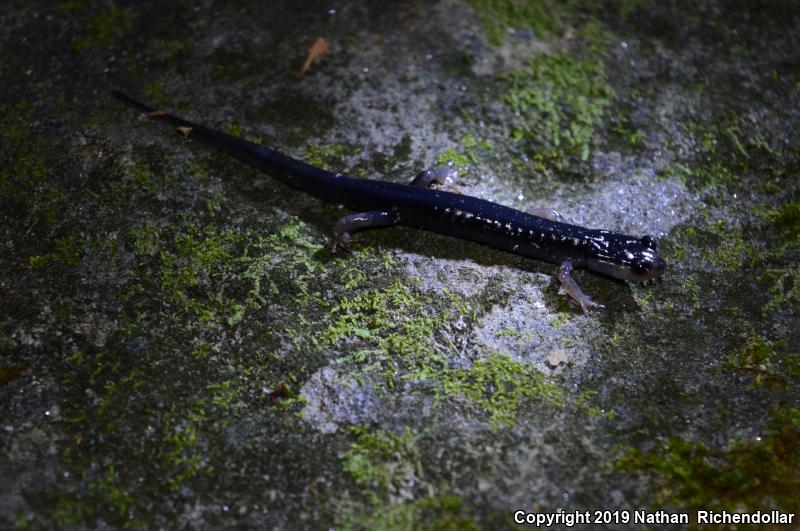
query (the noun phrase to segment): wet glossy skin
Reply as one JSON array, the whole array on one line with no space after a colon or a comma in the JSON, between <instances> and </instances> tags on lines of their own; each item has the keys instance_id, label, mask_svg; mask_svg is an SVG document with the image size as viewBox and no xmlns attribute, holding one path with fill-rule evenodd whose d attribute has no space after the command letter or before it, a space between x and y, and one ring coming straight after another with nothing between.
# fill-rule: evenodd
<instances>
[{"instance_id":1,"label":"wet glossy skin","mask_svg":"<svg viewBox=\"0 0 800 531\"><path fill-rule=\"evenodd\" d=\"M640 281L655 278L665 270L665 263L658 253L655 240L648 236L640 238L553 221L474 197L418 186L363 179L357 179L319 169L265 147L162 113L155 113L153 109L115 91L114 96L132 106L151 114L152 118L178 126L184 135L223 150L238 159L261 169L289 185L322 199L334 202L356 211L378 214L384 218L382 225L401 224L477 242L544 261L569 266L568 277L572 267L587 268L598 273L629 281ZM575 284L578 296L566 289L586 309L585 303L592 304L590 300L580 301L579 296L584 296ZM370 226L362 220L359 229Z\"/></svg>"}]
</instances>

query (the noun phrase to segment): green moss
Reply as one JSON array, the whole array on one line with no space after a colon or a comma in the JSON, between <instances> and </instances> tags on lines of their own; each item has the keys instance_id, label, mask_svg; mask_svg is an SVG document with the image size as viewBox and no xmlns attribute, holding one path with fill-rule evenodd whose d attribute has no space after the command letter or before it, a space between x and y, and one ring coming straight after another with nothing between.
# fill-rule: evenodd
<instances>
[{"instance_id":1,"label":"green moss","mask_svg":"<svg viewBox=\"0 0 800 531\"><path fill-rule=\"evenodd\" d=\"M557 328L561 328L562 326L570 321L571 313L563 311L556 314L556 315L550 323L552 327Z\"/></svg>"},{"instance_id":2,"label":"green moss","mask_svg":"<svg viewBox=\"0 0 800 531\"><path fill-rule=\"evenodd\" d=\"M347 159L356 155L360 152L360 148L346 144L341 143L339 144L315 145L308 145L300 157L309 164L313 166L331 171L341 171Z\"/></svg>"},{"instance_id":3,"label":"green moss","mask_svg":"<svg viewBox=\"0 0 800 531\"><path fill-rule=\"evenodd\" d=\"M684 125L684 129L695 137L697 147L709 155L724 154L726 165L737 160L745 167L751 163L749 159L763 156L767 159L774 159L778 157L778 153L763 136L759 131L755 130L749 120L743 116L731 114L716 122L702 123L688 122ZM761 182L760 187L769 184Z\"/></svg>"},{"instance_id":4,"label":"green moss","mask_svg":"<svg viewBox=\"0 0 800 531\"><path fill-rule=\"evenodd\" d=\"M506 355L494 352L488 358L475 361L471 368L451 370L442 380L442 390L445 395L461 395L480 405L490 415L494 427L510 424L515 418L519 409L526 400L532 400L551 406L561 406L564 402L563 389L531 366L517 362Z\"/></svg>"},{"instance_id":5,"label":"green moss","mask_svg":"<svg viewBox=\"0 0 800 531\"><path fill-rule=\"evenodd\" d=\"M400 495L400 490L419 481L422 476L422 469L417 442L419 435L416 431L407 428L399 435L383 431L370 431L363 427L357 426L351 429L351 434L355 439L348 450L340 456L344 470L362 488L372 504L377 505Z\"/></svg>"},{"instance_id":6,"label":"green moss","mask_svg":"<svg viewBox=\"0 0 800 531\"><path fill-rule=\"evenodd\" d=\"M420 382L427 381L433 385L440 397L460 397L472 401L487 412L495 426L511 423L524 401L530 399L552 405L563 404L563 391L534 368L514 361L509 357L496 353L476 362L468 369L451 369L434 344L435 332L447 322L470 317L469 306L456 296L447 292L445 302L426 295L414 294L399 281L386 288L367 290L351 298L344 299L330 311L335 320L323 333L324 341L333 345L347 339L351 353L347 359L359 365L359 375L372 371L384 375L389 386L394 385L394 378L399 374L402 379ZM445 309L434 314L430 310L438 307Z\"/></svg>"},{"instance_id":7,"label":"green moss","mask_svg":"<svg viewBox=\"0 0 800 531\"><path fill-rule=\"evenodd\" d=\"M162 290L169 294L171 300L185 309L195 313L204 320L212 321L220 317L232 318L241 311L241 306L235 300L209 294L202 298L195 296L193 288L200 286L202 278L221 276L230 269L233 260L232 249L240 241L240 235L228 233L221 233L209 227L203 229L191 223L185 232L176 233L173 240L174 250L161 250L160 286Z\"/></svg>"},{"instance_id":8,"label":"green moss","mask_svg":"<svg viewBox=\"0 0 800 531\"><path fill-rule=\"evenodd\" d=\"M462 154L453 148L449 148L437 157L437 165L446 165L451 164L457 168L463 168L469 166L471 159L468 155Z\"/></svg>"},{"instance_id":9,"label":"green moss","mask_svg":"<svg viewBox=\"0 0 800 531\"><path fill-rule=\"evenodd\" d=\"M125 354L115 350L105 349L96 351L78 351L69 358L63 376L63 383L70 384L76 381L88 381L87 386L92 388L96 398L90 406L77 412L74 418L69 419L70 424L82 424L90 415L94 423L95 429L107 433L113 433L126 422L125 416L119 413L126 410L129 398L145 385L146 381L138 367L132 367L134 361ZM135 362L146 366L150 359L149 354L142 354Z\"/></svg>"},{"instance_id":10,"label":"green moss","mask_svg":"<svg viewBox=\"0 0 800 531\"><path fill-rule=\"evenodd\" d=\"M394 148L394 157L399 161L405 161L409 159L411 155L412 151L412 140L410 136L406 134L401 140Z\"/></svg>"},{"instance_id":11,"label":"green moss","mask_svg":"<svg viewBox=\"0 0 800 531\"><path fill-rule=\"evenodd\" d=\"M611 35L598 20L591 18L576 29L576 36L581 44L583 54L592 57L598 58L603 57L608 49L612 44L614 40Z\"/></svg>"},{"instance_id":12,"label":"green moss","mask_svg":"<svg viewBox=\"0 0 800 531\"><path fill-rule=\"evenodd\" d=\"M800 243L800 202L788 202L775 209L768 212L768 217L775 227L795 243Z\"/></svg>"},{"instance_id":13,"label":"green moss","mask_svg":"<svg viewBox=\"0 0 800 531\"><path fill-rule=\"evenodd\" d=\"M153 81L153 82L144 84L142 88L142 92L148 101L154 106L161 105L168 106L171 102L164 92L164 87L162 83L158 81Z\"/></svg>"},{"instance_id":14,"label":"green moss","mask_svg":"<svg viewBox=\"0 0 800 531\"><path fill-rule=\"evenodd\" d=\"M740 138L743 134L738 124L736 123L730 123L722 128L722 134L726 136L740 154L745 158L749 158L749 155L745 147Z\"/></svg>"},{"instance_id":15,"label":"green moss","mask_svg":"<svg viewBox=\"0 0 800 531\"><path fill-rule=\"evenodd\" d=\"M631 130L628 126L621 123L616 123L611 129L612 133L619 136L624 139L631 148L635 148L642 145L646 137L645 131L640 130Z\"/></svg>"},{"instance_id":16,"label":"green moss","mask_svg":"<svg viewBox=\"0 0 800 531\"><path fill-rule=\"evenodd\" d=\"M746 238L741 228L730 225L726 220L718 220L702 228L698 228L692 233L698 241L700 247L699 252L700 256L712 266L720 268L722 272L731 274L740 273L743 267L751 267L762 258L760 250L750 238Z\"/></svg>"},{"instance_id":17,"label":"green moss","mask_svg":"<svg viewBox=\"0 0 800 531\"><path fill-rule=\"evenodd\" d=\"M524 67L509 75L510 87L505 94L505 101L512 109L517 118L514 124L513 136L518 139L530 139L541 149L560 149L577 152L582 160L588 159L594 129L600 124L607 109L615 97L615 92L607 82L603 64L597 57L576 58L564 52L551 55L537 55Z\"/></svg>"},{"instance_id":18,"label":"green moss","mask_svg":"<svg viewBox=\"0 0 800 531\"><path fill-rule=\"evenodd\" d=\"M769 222L773 233L777 232L783 239L783 243L770 251L763 253L764 258L769 260L759 277L759 281L766 284L771 297L762 310L765 316L792 307L800 302L800 267L797 263L796 256L800 243L800 202L787 202L777 208L769 209L761 207L754 208L754 212Z\"/></svg>"},{"instance_id":19,"label":"green moss","mask_svg":"<svg viewBox=\"0 0 800 531\"><path fill-rule=\"evenodd\" d=\"M378 529L390 531L422 530L427 531L476 531L480 528L470 515L470 511L459 497L445 494L437 496L431 496L404 503L383 505L363 514L342 522L341 529Z\"/></svg>"},{"instance_id":20,"label":"green moss","mask_svg":"<svg viewBox=\"0 0 800 531\"><path fill-rule=\"evenodd\" d=\"M434 336L440 328L451 322L469 318L469 308L460 298L447 292L441 297L417 293L404 281L397 281L385 288L362 289L354 296L345 298L332 308L328 317L333 319L322 335L324 342L331 344L347 341L349 355L345 359L359 365L358 377L368 373L377 373L384 377L388 386L395 386L398 378L415 381L437 380L446 368L446 362L435 343Z\"/></svg>"},{"instance_id":21,"label":"green moss","mask_svg":"<svg viewBox=\"0 0 800 531\"><path fill-rule=\"evenodd\" d=\"M203 226L192 220L183 227L175 225L141 227L132 231L133 246L140 255L157 259L144 273L144 279L157 285L169 301L207 325L236 325L249 311L261 309L266 302L263 283L278 264L287 272L294 272L296 287L304 294L309 281L325 269L312 255L323 246L308 235L305 224L293 222L286 223L271 235L265 236L255 231L221 231L210 225Z\"/></svg>"},{"instance_id":22,"label":"green moss","mask_svg":"<svg viewBox=\"0 0 800 531\"><path fill-rule=\"evenodd\" d=\"M72 526L79 527L86 524L93 518L111 516L125 522L127 527L138 527L142 525L130 511L134 504L134 500L128 489L121 487L122 480L121 475L116 469L113 463L108 465L104 474L100 475L89 471L98 466L96 462L92 464L91 468L82 472L85 487L80 496L61 495L52 514L54 521L63 526Z\"/></svg>"},{"instance_id":23,"label":"green moss","mask_svg":"<svg viewBox=\"0 0 800 531\"><path fill-rule=\"evenodd\" d=\"M4 113L0 119L0 154L6 158L0 169L0 218L8 227L18 227L20 235L30 235L33 240L38 240L38 234L46 235L48 239L53 231L53 226L70 210L66 208L68 197L57 183L49 177L47 168L63 164L62 160L56 156L53 146L47 143L28 126L29 106L24 102L19 102L10 109L0 108L0 112Z\"/></svg>"},{"instance_id":24,"label":"green moss","mask_svg":"<svg viewBox=\"0 0 800 531\"><path fill-rule=\"evenodd\" d=\"M618 3L619 4L618 11L619 15L624 19L628 18L636 12L649 4L651 0L619 0Z\"/></svg>"},{"instance_id":25,"label":"green moss","mask_svg":"<svg viewBox=\"0 0 800 531\"><path fill-rule=\"evenodd\" d=\"M149 201L160 203L166 200L167 194L178 186L181 178L180 173L173 171L162 171L155 168L165 159L154 155L149 157L143 156L138 156L130 163L122 167L119 171L120 178L110 179L105 175L99 183L97 193L90 189L89 193L97 195L107 209L114 211L123 211L129 208L132 203L136 203L140 209L147 208Z\"/></svg>"},{"instance_id":26,"label":"green moss","mask_svg":"<svg viewBox=\"0 0 800 531\"><path fill-rule=\"evenodd\" d=\"M428 313L429 308L436 306L436 302L429 297L416 294L400 280L385 288L367 290L353 297L343 299L330 310L334 320L323 333L323 340L331 345L346 339L354 343L353 361L360 363L369 361L371 366L387 375L395 374L401 367L407 370L417 369L415 377L425 379L425 370L432 366L443 367L443 358L432 346L433 334L440 320L446 317Z\"/></svg>"},{"instance_id":27,"label":"green moss","mask_svg":"<svg viewBox=\"0 0 800 531\"><path fill-rule=\"evenodd\" d=\"M241 388L239 384L236 380L227 380L221 383L207 385L206 389L213 392L210 403L219 409L227 416L238 402L241 395Z\"/></svg>"},{"instance_id":28,"label":"green moss","mask_svg":"<svg viewBox=\"0 0 800 531\"><path fill-rule=\"evenodd\" d=\"M351 435L354 439L348 450L340 456L343 469L356 483L367 500L368 509L359 515L342 514L339 519L342 529L380 529L395 530L418 529L478 529L459 498L449 495L434 495L434 487L424 482L424 475L418 443L420 436L415 430L406 427L400 435L382 430L371 431L362 426L351 427Z\"/></svg>"},{"instance_id":29,"label":"green moss","mask_svg":"<svg viewBox=\"0 0 800 531\"><path fill-rule=\"evenodd\" d=\"M727 366L733 369L750 373L753 377L756 384L760 385L764 384L783 389L790 385L792 380L800 378L800 353L785 353L778 351L772 343L757 335L753 335L748 341L744 347L729 355L727 362Z\"/></svg>"},{"instance_id":30,"label":"green moss","mask_svg":"<svg viewBox=\"0 0 800 531\"><path fill-rule=\"evenodd\" d=\"M81 258L85 245L85 240L83 234L74 234L59 238L53 241L54 250L42 255L29 256L29 264L31 268L44 271L49 273L53 273L64 267L73 267L77 265L81 262Z\"/></svg>"},{"instance_id":31,"label":"green moss","mask_svg":"<svg viewBox=\"0 0 800 531\"><path fill-rule=\"evenodd\" d=\"M337 262L338 269L337 273L339 286L340 284L345 291L352 291L365 285L370 279L368 272L373 271L380 271L388 273L396 263L389 253L377 249L373 247L369 247L356 251L354 255L355 259L349 260L344 260Z\"/></svg>"},{"instance_id":32,"label":"green moss","mask_svg":"<svg viewBox=\"0 0 800 531\"><path fill-rule=\"evenodd\" d=\"M68 2L63 2L58 5L58 9L63 12L66 13L74 11L78 11L85 8L85 2L81 1L70 1Z\"/></svg>"},{"instance_id":33,"label":"green moss","mask_svg":"<svg viewBox=\"0 0 800 531\"><path fill-rule=\"evenodd\" d=\"M174 188L178 183L177 178L164 172L154 172L150 164L144 157L137 157L134 162L126 167L125 172L134 191L145 190L151 193Z\"/></svg>"},{"instance_id":34,"label":"green moss","mask_svg":"<svg viewBox=\"0 0 800 531\"><path fill-rule=\"evenodd\" d=\"M698 165L690 167L679 163L674 163L666 169L662 175L666 177L677 177L692 191L703 192L706 203L723 205L730 201L730 196L742 180L726 166L720 163L713 163L706 165Z\"/></svg>"},{"instance_id":35,"label":"green moss","mask_svg":"<svg viewBox=\"0 0 800 531\"><path fill-rule=\"evenodd\" d=\"M769 316L774 312L780 311L785 308L794 307L800 303L800 265L795 264L785 267L776 267L766 268L759 278L760 281L769 283L769 291L771 298L764 307L762 311L765 316Z\"/></svg>"},{"instance_id":36,"label":"green moss","mask_svg":"<svg viewBox=\"0 0 800 531\"><path fill-rule=\"evenodd\" d=\"M467 167L471 164L476 164L479 162L478 151L491 151L493 147L490 141L483 139L479 139L471 134L465 134L461 139L461 151L451 148L440 154L437 158L437 164L441 166L446 165L452 165L459 169Z\"/></svg>"},{"instance_id":37,"label":"green moss","mask_svg":"<svg viewBox=\"0 0 800 531\"><path fill-rule=\"evenodd\" d=\"M206 423L207 419L203 411L204 405L203 401L199 401L188 418L180 419L169 414L164 424L164 442L169 449L165 456L165 463L169 471L167 481L172 491L178 491L188 481L194 478L200 473L210 474L214 471L205 464L200 452L198 434L201 427Z\"/></svg>"},{"instance_id":38,"label":"green moss","mask_svg":"<svg viewBox=\"0 0 800 531\"><path fill-rule=\"evenodd\" d=\"M102 499L106 503L120 515L126 515L133 503L132 497L126 490L119 486L119 480L113 464L108 465L106 474L98 480L88 482L89 489L99 494Z\"/></svg>"},{"instance_id":39,"label":"green moss","mask_svg":"<svg viewBox=\"0 0 800 531\"><path fill-rule=\"evenodd\" d=\"M800 408L773 410L765 435L756 442L735 442L726 449L714 449L675 436L654 451L648 452L633 450L618 460L617 465L625 471L646 471L652 473L659 488L655 505L671 504L694 509L739 511L771 510L778 509L785 512L800 512Z\"/></svg>"},{"instance_id":40,"label":"green moss","mask_svg":"<svg viewBox=\"0 0 800 531\"><path fill-rule=\"evenodd\" d=\"M225 199L225 196L223 192L217 192L210 196L206 202L205 206L206 214L210 217L212 217L218 213L221 209L223 203Z\"/></svg>"},{"instance_id":41,"label":"green moss","mask_svg":"<svg viewBox=\"0 0 800 531\"><path fill-rule=\"evenodd\" d=\"M244 139L256 144L262 144L262 138L254 135L245 134L243 126L241 124L233 123L223 128L222 127L222 131L232 136Z\"/></svg>"},{"instance_id":42,"label":"green moss","mask_svg":"<svg viewBox=\"0 0 800 531\"><path fill-rule=\"evenodd\" d=\"M107 49L126 33L130 30L130 23L127 10L121 10L111 3L97 13L89 17L86 22L83 35L74 43L74 47L79 50L87 48L92 48L100 50Z\"/></svg>"},{"instance_id":43,"label":"green moss","mask_svg":"<svg viewBox=\"0 0 800 531\"><path fill-rule=\"evenodd\" d=\"M517 29L530 28L534 30L539 37L549 37L559 35L563 30L563 13L562 2L550 0L469 0L469 3L473 6L485 28L489 41L495 45L501 44L505 38L509 28Z\"/></svg>"}]
</instances>

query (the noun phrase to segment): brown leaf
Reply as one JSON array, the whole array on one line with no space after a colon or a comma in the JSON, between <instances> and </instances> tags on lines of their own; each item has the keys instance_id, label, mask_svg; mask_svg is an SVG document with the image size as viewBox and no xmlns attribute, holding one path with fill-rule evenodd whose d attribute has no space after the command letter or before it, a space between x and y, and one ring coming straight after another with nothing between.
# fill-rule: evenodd
<instances>
[{"instance_id":1,"label":"brown leaf","mask_svg":"<svg viewBox=\"0 0 800 531\"><path fill-rule=\"evenodd\" d=\"M291 393L289 387L283 383L279 383L273 390L269 392L267 396L272 401L277 401L285 399L290 397Z\"/></svg>"},{"instance_id":2,"label":"brown leaf","mask_svg":"<svg viewBox=\"0 0 800 531\"><path fill-rule=\"evenodd\" d=\"M309 48L307 57L305 62L299 71L297 76L303 76L306 71L310 68L311 64L314 60L328 52L330 48L330 43L322 37L318 37L311 45Z\"/></svg>"},{"instance_id":3,"label":"brown leaf","mask_svg":"<svg viewBox=\"0 0 800 531\"><path fill-rule=\"evenodd\" d=\"M185 137L187 137L191 134L192 130L192 128L190 127L177 127L178 131L182 133Z\"/></svg>"}]
</instances>

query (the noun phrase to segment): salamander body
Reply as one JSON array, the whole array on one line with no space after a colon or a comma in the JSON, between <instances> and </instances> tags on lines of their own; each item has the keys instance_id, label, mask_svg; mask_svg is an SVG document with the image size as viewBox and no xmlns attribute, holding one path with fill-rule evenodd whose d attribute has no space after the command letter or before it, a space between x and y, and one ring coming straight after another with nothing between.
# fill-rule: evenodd
<instances>
[{"instance_id":1,"label":"salamander body","mask_svg":"<svg viewBox=\"0 0 800 531\"><path fill-rule=\"evenodd\" d=\"M351 231L365 228L389 226L399 224L473 241L532 258L560 265L559 279L569 295L579 302L584 311L591 307L601 307L580 290L571 275L572 268L585 268L601 274L628 281L641 281L658 277L665 269L665 262L658 252L655 239L649 236L639 238L599 229L591 229L524 212L482 199L428 187L429 182L442 178L441 170L429 170L420 174L410 185L367 179L358 179L320 169L264 146L211 129L154 109L114 90L113 95L125 103L146 113L154 119L174 125L187 137L215 147L246 163L258 168L289 185L319 198L339 204L361 213L347 216L337 223L334 248L347 242Z\"/></svg>"}]
</instances>

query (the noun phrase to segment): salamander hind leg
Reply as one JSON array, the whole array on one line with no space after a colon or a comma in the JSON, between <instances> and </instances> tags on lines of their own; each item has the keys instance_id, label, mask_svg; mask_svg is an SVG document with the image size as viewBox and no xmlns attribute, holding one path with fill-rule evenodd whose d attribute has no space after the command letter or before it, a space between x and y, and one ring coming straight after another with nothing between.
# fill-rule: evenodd
<instances>
[{"instance_id":1,"label":"salamander hind leg","mask_svg":"<svg viewBox=\"0 0 800 531\"><path fill-rule=\"evenodd\" d=\"M447 186L448 180L453 181L458 174L458 170L449 164L448 165L429 168L418 174L410 183L413 186L418 186L428 188L435 184L443 187ZM456 188L451 185L449 188Z\"/></svg>"},{"instance_id":2,"label":"salamander hind leg","mask_svg":"<svg viewBox=\"0 0 800 531\"><path fill-rule=\"evenodd\" d=\"M584 294L571 274L573 269L572 263L569 259L561 263L558 278L561 284L564 288L567 294L579 303L584 313L587 313L589 308L604 308L604 305L592 301L590 297Z\"/></svg>"},{"instance_id":3,"label":"salamander hind leg","mask_svg":"<svg viewBox=\"0 0 800 531\"><path fill-rule=\"evenodd\" d=\"M351 240L351 233L358 230L373 228L378 228L391 226L399 222L399 214L395 211L372 211L360 213L352 214L342 217L336 222L334 230L334 236L332 244L332 252L336 253L337 247L352 253L345 245Z\"/></svg>"},{"instance_id":4,"label":"salamander hind leg","mask_svg":"<svg viewBox=\"0 0 800 531\"><path fill-rule=\"evenodd\" d=\"M549 208L538 208L530 211L530 213L534 215L552 221L565 223L565 219L563 215L555 209Z\"/></svg>"}]
</instances>

